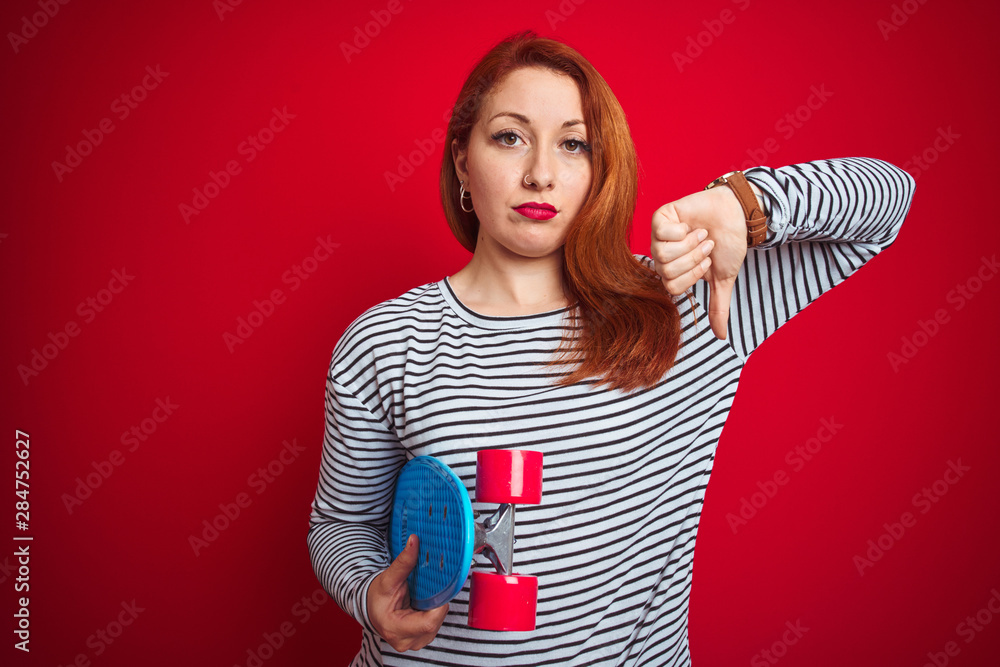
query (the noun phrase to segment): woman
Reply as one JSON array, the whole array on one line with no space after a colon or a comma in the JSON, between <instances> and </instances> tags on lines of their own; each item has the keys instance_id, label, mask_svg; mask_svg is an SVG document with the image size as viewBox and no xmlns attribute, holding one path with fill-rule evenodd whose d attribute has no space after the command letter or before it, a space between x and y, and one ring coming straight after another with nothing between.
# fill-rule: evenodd
<instances>
[{"instance_id":1,"label":"woman","mask_svg":"<svg viewBox=\"0 0 1000 667\"><path fill-rule=\"evenodd\" d=\"M551 664L688 665L687 613L696 530L718 440L748 354L784 322L892 243L910 205L914 184L906 173L877 159L830 160L775 169L760 167L662 207L654 214L650 257L634 257L626 243L637 196L637 161L624 114L604 80L581 55L563 44L524 33L499 43L473 70L459 96L449 127L440 188L451 231L474 256L461 271L369 309L348 328L335 349L328 378L324 453L308 539L314 569L327 590L363 627L363 644L354 664L534 665ZM516 570L539 578L537 629L532 632L497 633L467 628L468 587L444 607L422 613L408 608L405 579L419 555L413 542L390 565L385 538L396 475L408 458L429 453L451 466L473 491L476 451L485 448L539 449L546 456L543 504L518 507Z\"/></svg>"}]
</instances>

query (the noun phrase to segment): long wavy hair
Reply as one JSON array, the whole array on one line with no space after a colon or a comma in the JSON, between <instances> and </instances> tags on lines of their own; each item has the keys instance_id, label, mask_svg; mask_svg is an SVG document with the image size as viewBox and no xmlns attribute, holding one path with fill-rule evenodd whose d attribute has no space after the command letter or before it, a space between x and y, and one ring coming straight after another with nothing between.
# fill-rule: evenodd
<instances>
[{"instance_id":1,"label":"long wavy hair","mask_svg":"<svg viewBox=\"0 0 1000 667\"><path fill-rule=\"evenodd\" d=\"M588 197L568 231L564 246L563 279L572 304L571 323L550 365L569 365L573 370L562 375L559 384L568 385L591 378L614 389L628 391L657 384L674 364L680 341L679 310L653 270L636 259L629 249L628 240L637 200L638 161L625 114L605 80L583 56L566 44L525 31L508 37L488 52L475 66L460 91L449 122L440 179L440 190L445 214L453 234L465 248L474 253L480 224L475 212L463 212L459 202L459 184L450 148L454 139L465 149L485 101L510 73L523 67L544 67L573 78L579 88L591 152L592 184Z\"/></svg>"}]
</instances>

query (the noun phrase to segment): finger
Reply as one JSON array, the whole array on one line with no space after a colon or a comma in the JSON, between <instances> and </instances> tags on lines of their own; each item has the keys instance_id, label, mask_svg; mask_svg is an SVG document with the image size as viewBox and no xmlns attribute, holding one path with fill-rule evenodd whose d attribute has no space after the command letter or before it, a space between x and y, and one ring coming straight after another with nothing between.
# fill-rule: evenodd
<instances>
[{"instance_id":1,"label":"finger","mask_svg":"<svg viewBox=\"0 0 1000 667\"><path fill-rule=\"evenodd\" d=\"M690 230L677 241L662 241L654 238L651 243L651 251L650 255L655 260L661 263L668 263L692 251L697 248L699 243L707 237L708 232L703 229Z\"/></svg>"},{"instance_id":2,"label":"finger","mask_svg":"<svg viewBox=\"0 0 1000 667\"><path fill-rule=\"evenodd\" d=\"M424 612L420 612L423 629L422 638L425 640L423 645L427 644L435 637L447 616L449 610L449 606L446 602L446 604Z\"/></svg>"},{"instance_id":3,"label":"finger","mask_svg":"<svg viewBox=\"0 0 1000 667\"><path fill-rule=\"evenodd\" d=\"M666 244L669 248L656 248L658 256L653 259L659 262L659 272L664 278L671 280L691 271L699 265L705 258L709 256L715 245L714 241L709 239L699 243L699 234L706 233L703 229L691 233L683 242Z\"/></svg>"},{"instance_id":4,"label":"finger","mask_svg":"<svg viewBox=\"0 0 1000 667\"><path fill-rule=\"evenodd\" d=\"M711 282L711 292L709 312L709 321L714 334L721 340L726 340L729 318L729 313L734 281L727 280Z\"/></svg>"},{"instance_id":5,"label":"finger","mask_svg":"<svg viewBox=\"0 0 1000 667\"><path fill-rule=\"evenodd\" d=\"M419 556L419 539L415 534L411 534L408 539L405 547L387 569L384 574L383 583L387 590L394 590L402 585L405 585L406 580L412 570L417 564Z\"/></svg>"},{"instance_id":6,"label":"finger","mask_svg":"<svg viewBox=\"0 0 1000 667\"><path fill-rule=\"evenodd\" d=\"M680 241L691 231L690 227L685 223L681 222L673 205L668 204L663 206L655 212L653 216L651 229L653 241Z\"/></svg>"},{"instance_id":7,"label":"finger","mask_svg":"<svg viewBox=\"0 0 1000 667\"><path fill-rule=\"evenodd\" d=\"M707 257L689 271L675 278L671 279L661 278L661 281L669 293L673 295L679 295L684 293L702 278L711 265L712 262L711 257Z\"/></svg>"},{"instance_id":8,"label":"finger","mask_svg":"<svg viewBox=\"0 0 1000 667\"><path fill-rule=\"evenodd\" d=\"M397 651L418 650L431 643L436 636L448 613L449 605L445 605L426 611L407 610L398 612L394 626L394 635L389 641Z\"/></svg>"}]
</instances>

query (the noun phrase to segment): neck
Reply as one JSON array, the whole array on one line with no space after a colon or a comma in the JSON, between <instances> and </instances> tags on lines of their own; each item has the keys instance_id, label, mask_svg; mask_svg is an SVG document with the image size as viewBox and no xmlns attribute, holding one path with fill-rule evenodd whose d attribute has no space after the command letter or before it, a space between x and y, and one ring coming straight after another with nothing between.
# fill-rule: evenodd
<instances>
[{"instance_id":1,"label":"neck","mask_svg":"<svg viewBox=\"0 0 1000 667\"><path fill-rule=\"evenodd\" d=\"M500 261L489 253L482 253L477 250L471 261L465 267L450 278L449 282L461 302L470 309L483 315L504 316L528 315L560 309L569 305L562 275L563 258L562 250L542 258L511 257Z\"/></svg>"}]
</instances>

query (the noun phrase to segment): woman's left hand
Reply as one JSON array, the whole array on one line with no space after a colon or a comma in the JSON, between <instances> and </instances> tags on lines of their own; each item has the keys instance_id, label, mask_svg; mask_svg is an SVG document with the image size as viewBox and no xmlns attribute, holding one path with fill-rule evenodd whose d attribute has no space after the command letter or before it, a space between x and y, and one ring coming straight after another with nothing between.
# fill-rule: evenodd
<instances>
[{"instance_id":1,"label":"woman's left hand","mask_svg":"<svg viewBox=\"0 0 1000 667\"><path fill-rule=\"evenodd\" d=\"M728 186L718 186L708 190L697 192L660 207L653 215L652 224L651 256L657 273L668 292L675 295L682 294L703 277L710 286L709 322L717 338L726 340L733 285L747 254L747 229L744 213L738 199Z\"/></svg>"}]
</instances>

